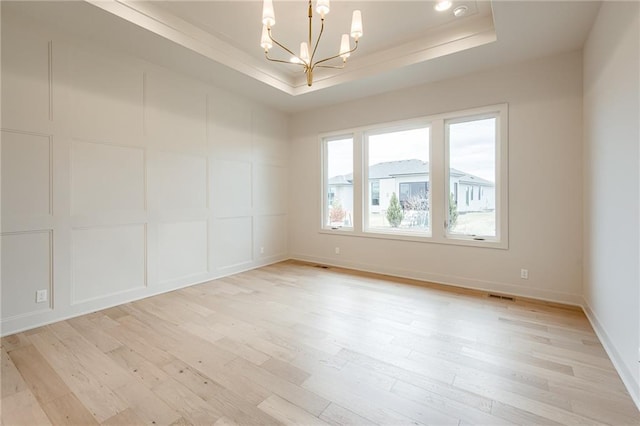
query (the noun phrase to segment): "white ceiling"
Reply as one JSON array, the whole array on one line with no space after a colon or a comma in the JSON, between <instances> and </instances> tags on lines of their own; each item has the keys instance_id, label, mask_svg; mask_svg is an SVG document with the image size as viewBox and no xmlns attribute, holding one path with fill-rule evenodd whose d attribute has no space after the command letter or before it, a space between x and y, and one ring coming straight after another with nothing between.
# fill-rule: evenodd
<instances>
[{"instance_id":1,"label":"white ceiling","mask_svg":"<svg viewBox=\"0 0 640 426\"><path fill-rule=\"evenodd\" d=\"M599 1L489 1L458 0L453 5L468 5L469 11L463 18L455 18L451 12L439 13L433 9L434 1L332 1L319 54L323 57L337 52L341 33L349 32L351 11L356 8L363 11L364 35L357 50L348 61L345 69L317 73L313 87L307 88L300 66L267 62L260 45L262 1L160 1L90 0L66 2L2 2L2 10L10 9L62 27L76 36L97 41L255 99L281 110L292 112L325 106L387 91L488 69L496 66L579 49L584 43L599 8ZM295 51L307 33L306 0L274 0L277 24L273 28L274 36Z\"/></svg>"}]
</instances>

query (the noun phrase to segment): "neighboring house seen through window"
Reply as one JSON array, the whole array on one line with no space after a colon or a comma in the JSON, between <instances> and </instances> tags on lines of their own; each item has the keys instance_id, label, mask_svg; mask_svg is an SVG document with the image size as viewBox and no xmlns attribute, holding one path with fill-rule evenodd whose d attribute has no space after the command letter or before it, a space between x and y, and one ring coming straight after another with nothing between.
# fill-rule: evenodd
<instances>
[{"instance_id":1,"label":"neighboring house seen through window","mask_svg":"<svg viewBox=\"0 0 640 426\"><path fill-rule=\"evenodd\" d=\"M325 172L325 176L330 176L326 183L323 198L323 226L330 228L352 227L353 205L353 138L349 136L345 136L326 140L324 144Z\"/></svg>"},{"instance_id":2,"label":"neighboring house seen through window","mask_svg":"<svg viewBox=\"0 0 640 426\"><path fill-rule=\"evenodd\" d=\"M373 180L375 181L371 181L371 205L374 206L379 206L380 202L380 181L378 180Z\"/></svg>"},{"instance_id":3,"label":"neighboring house seen through window","mask_svg":"<svg viewBox=\"0 0 640 426\"><path fill-rule=\"evenodd\" d=\"M322 138L323 156L323 230L340 230L359 235L366 236L503 248L507 248L507 105L497 105L488 107L444 114L403 122L351 130L341 134L349 136L329 136Z\"/></svg>"}]
</instances>

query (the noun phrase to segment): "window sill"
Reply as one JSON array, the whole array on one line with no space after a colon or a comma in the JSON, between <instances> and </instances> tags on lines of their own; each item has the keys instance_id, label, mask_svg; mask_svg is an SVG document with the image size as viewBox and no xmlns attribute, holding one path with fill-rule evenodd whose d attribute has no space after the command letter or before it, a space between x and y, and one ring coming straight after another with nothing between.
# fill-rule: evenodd
<instances>
[{"instance_id":1,"label":"window sill","mask_svg":"<svg viewBox=\"0 0 640 426\"><path fill-rule=\"evenodd\" d=\"M348 236L360 238L369 238L413 242L432 244L439 244L460 246L497 249L508 250L508 243L505 241L500 241L493 239L478 240L473 237L462 236L450 237L443 236L439 238L434 237L430 234L417 235L405 232L382 232L374 230L356 231L352 228L343 228L333 229L323 228L319 230L319 234Z\"/></svg>"}]
</instances>

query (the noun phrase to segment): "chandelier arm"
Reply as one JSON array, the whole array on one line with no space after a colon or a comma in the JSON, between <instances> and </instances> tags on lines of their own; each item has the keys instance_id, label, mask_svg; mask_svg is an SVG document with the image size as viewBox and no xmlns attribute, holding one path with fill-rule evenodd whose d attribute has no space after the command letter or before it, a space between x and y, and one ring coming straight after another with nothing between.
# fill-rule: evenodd
<instances>
[{"instance_id":1,"label":"chandelier arm","mask_svg":"<svg viewBox=\"0 0 640 426\"><path fill-rule=\"evenodd\" d=\"M299 60L301 64L305 64L305 62L296 54L279 42L273 38L270 28L267 28L268 35L271 41L293 56ZM290 62L282 61L286 63L292 63ZM267 57L269 60L268 56Z\"/></svg>"},{"instance_id":2,"label":"chandelier arm","mask_svg":"<svg viewBox=\"0 0 640 426\"><path fill-rule=\"evenodd\" d=\"M299 64L284 60L271 58L269 56L265 55L265 58L270 61L275 62L287 64L298 65L302 65L300 66L306 67L306 65L302 63Z\"/></svg>"},{"instance_id":3,"label":"chandelier arm","mask_svg":"<svg viewBox=\"0 0 640 426\"><path fill-rule=\"evenodd\" d=\"M312 21L313 13L312 4L312 0L309 0L308 5L308 18L309 22L308 29L308 45L309 49L311 47L312 35ZM313 64L313 56L312 54L309 60L309 64ZM315 50L314 48L314 52L315 54Z\"/></svg>"},{"instance_id":4,"label":"chandelier arm","mask_svg":"<svg viewBox=\"0 0 640 426\"><path fill-rule=\"evenodd\" d=\"M344 69L345 67L344 65L340 66L322 65L320 65L314 68L319 68L336 69Z\"/></svg>"},{"instance_id":5,"label":"chandelier arm","mask_svg":"<svg viewBox=\"0 0 640 426\"><path fill-rule=\"evenodd\" d=\"M314 47L313 52L310 59L310 64L313 64L313 59L315 56L317 48L318 48L319 42L323 33L324 29L324 18L321 18L321 27L320 32L317 39ZM310 38L310 42L311 44L311 40Z\"/></svg>"},{"instance_id":6,"label":"chandelier arm","mask_svg":"<svg viewBox=\"0 0 640 426\"><path fill-rule=\"evenodd\" d=\"M312 69L316 67L320 64L340 57L345 54L349 54L353 52L357 49L358 45L358 44L357 40L355 43L355 47L349 51L347 52L342 52L338 54L331 57L326 58L316 62L311 68L313 68ZM321 66L324 67L328 67L326 66Z\"/></svg>"}]
</instances>

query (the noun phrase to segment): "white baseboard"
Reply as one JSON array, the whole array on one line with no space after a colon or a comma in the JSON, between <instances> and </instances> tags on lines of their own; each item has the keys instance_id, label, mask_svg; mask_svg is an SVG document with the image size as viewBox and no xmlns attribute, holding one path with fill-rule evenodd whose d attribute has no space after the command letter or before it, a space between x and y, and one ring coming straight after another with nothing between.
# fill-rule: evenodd
<instances>
[{"instance_id":1,"label":"white baseboard","mask_svg":"<svg viewBox=\"0 0 640 426\"><path fill-rule=\"evenodd\" d=\"M596 334L622 380L639 411L640 411L640 382L637 382L633 375L627 367L615 346L612 342L597 316L585 299L583 301L583 310ZM640 370L640 365L637 366Z\"/></svg>"},{"instance_id":2,"label":"white baseboard","mask_svg":"<svg viewBox=\"0 0 640 426\"><path fill-rule=\"evenodd\" d=\"M287 256L283 254L266 257L223 271L218 270L212 275L205 278L201 278L191 281L187 279L180 281L173 281L165 285L150 289L146 288L120 294L115 297L98 299L84 303L70 306L67 310L60 312L50 310L42 313L36 313L0 320L0 337L6 336L44 326L61 321L143 299L211 281L280 262L288 260Z\"/></svg>"},{"instance_id":3,"label":"white baseboard","mask_svg":"<svg viewBox=\"0 0 640 426\"><path fill-rule=\"evenodd\" d=\"M325 258L300 254L292 254L291 259L320 264L394 276L445 285L488 292L492 292L535 299L548 302L552 302L581 307L583 300L581 295L538 289L526 289L512 284L472 279L456 276L401 269L387 266L337 260L333 258Z\"/></svg>"}]
</instances>

